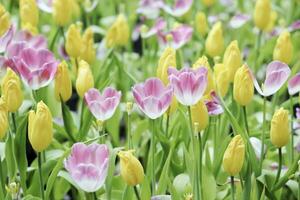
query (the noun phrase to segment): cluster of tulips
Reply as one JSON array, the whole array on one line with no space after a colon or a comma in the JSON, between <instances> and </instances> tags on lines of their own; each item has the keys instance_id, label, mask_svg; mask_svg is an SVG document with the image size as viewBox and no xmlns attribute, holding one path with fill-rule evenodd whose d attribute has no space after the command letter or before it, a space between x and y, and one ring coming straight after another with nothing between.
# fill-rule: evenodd
<instances>
[{"instance_id":1,"label":"cluster of tulips","mask_svg":"<svg viewBox=\"0 0 300 200\"><path fill-rule=\"evenodd\" d=\"M283 1L259 0L254 1L232 0L134 0L130 1L114 0L0 0L0 59L1 79L0 118L0 199L51 200L69 199L148 200L280 199L300 199L300 109L299 105L300 81L300 0Z\"/></svg>"}]
</instances>

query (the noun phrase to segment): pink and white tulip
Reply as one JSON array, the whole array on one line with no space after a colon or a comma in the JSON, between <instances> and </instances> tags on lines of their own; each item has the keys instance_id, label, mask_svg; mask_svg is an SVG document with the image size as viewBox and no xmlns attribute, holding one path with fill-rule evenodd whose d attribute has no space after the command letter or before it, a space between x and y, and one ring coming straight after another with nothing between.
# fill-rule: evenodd
<instances>
[{"instance_id":1,"label":"pink and white tulip","mask_svg":"<svg viewBox=\"0 0 300 200\"><path fill-rule=\"evenodd\" d=\"M288 91L290 95L293 95L300 92L300 73L297 73L296 75L291 78L288 82Z\"/></svg>"},{"instance_id":2,"label":"pink and white tulip","mask_svg":"<svg viewBox=\"0 0 300 200\"><path fill-rule=\"evenodd\" d=\"M193 3L193 0L178 0L174 3L176 4L172 7L168 5L164 4L162 7L165 12L173 16L178 17L182 16L183 15L189 11Z\"/></svg>"},{"instance_id":3,"label":"pink and white tulip","mask_svg":"<svg viewBox=\"0 0 300 200\"><path fill-rule=\"evenodd\" d=\"M103 144L94 144L86 145L83 143L75 143L72 147L71 155L66 159L64 164L71 177L76 184L79 187L86 192L95 192L101 188L104 184L108 171L109 155L109 151L107 146Z\"/></svg>"},{"instance_id":4,"label":"pink and white tulip","mask_svg":"<svg viewBox=\"0 0 300 200\"><path fill-rule=\"evenodd\" d=\"M266 72L266 78L262 87L262 89L259 85L257 81L253 75L252 76L254 83L254 85L256 89L261 95L266 97L274 94L280 89L287 80L291 72L290 68L285 63L278 61L274 61L269 64L268 64Z\"/></svg>"},{"instance_id":5,"label":"pink and white tulip","mask_svg":"<svg viewBox=\"0 0 300 200\"><path fill-rule=\"evenodd\" d=\"M102 95L97 89L93 88L87 91L84 96L86 104L87 104L89 109L94 116L97 120L105 121L112 117L115 112L116 109L120 102L121 96L121 92L114 89L115 88L108 87L103 91Z\"/></svg>"},{"instance_id":6,"label":"pink and white tulip","mask_svg":"<svg viewBox=\"0 0 300 200\"><path fill-rule=\"evenodd\" d=\"M169 80L174 90L174 93L178 101L182 104L186 106L190 106L194 105L200 100L204 93L207 86L207 70L205 67L201 67L197 69L185 68L179 71L177 71L177 69L171 67L168 69L169 79Z\"/></svg>"},{"instance_id":7,"label":"pink and white tulip","mask_svg":"<svg viewBox=\"0 0 300 200\"><path fill-rule=\"evenodd\" d=\"M163 83L160 79L156 78L150 78L145 81L145 83L136 84L132 89L134 98L138 106L149 118L154 119L158 118L164 114L168 108L171 103L172 99L173 91L172 87L169 84L166 88Z\"/></svg>"},{"instance_id":8,"label":"pink and white tulip","mask_svg":"<svg viewBox=\"0 0 300 200\"><path fill-rule=\"evenodd\" d=\"M139 5L139 6L136 11L139 14L141 14L145 16L150 19L154 19L158 17L160 12L160 9L164 4L163 0L140 0Z\"/></svg>"},{"instance_id":9,"label":"pink and white tulip","mask_svg":"<svg viewBox=\"0 0 300 200\"><path fill-rule=\"evenodd\" d=\"M224 113L224 110L220 102L220 100L217 95L215 91L212 91L210 94L210 98L209 100L205 100L205 104L207 108L208 112L209 115L212 116L220 115L220 114Z\"/></svg>"}]
</instances>

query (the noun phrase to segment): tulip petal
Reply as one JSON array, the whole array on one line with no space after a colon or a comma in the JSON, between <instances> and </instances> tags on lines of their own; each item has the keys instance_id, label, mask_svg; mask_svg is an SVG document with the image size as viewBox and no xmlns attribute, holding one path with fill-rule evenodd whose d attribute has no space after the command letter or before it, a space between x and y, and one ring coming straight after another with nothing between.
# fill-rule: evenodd
<instances>
[{"instance_id":1,"label":"tulip petal","mask_svg":"<svg viewBox=\"0 0 300 200\"><path fill-rule=\"evenodd\" d=\"M13 26L11 26L5 34L1 37L0 38L0 53L2 53L6 51L7 47L11 41L12 40L14 31L13 30Z\"/></svg>"},{"instance_id":2,"label":"tulip petal","mask_svg":"<svg viewBox=\"0 0 300 200\"><path fill-rule=\"evenodd\" d=\"M231 18L231 19L229 23L232 28L237 29L241 27L249 21L251 17L248 15L239 13L235 15Z\"/></svg>"},{"instance_id":3,"label":"tulip petal","mask_svg":"<svg viewBox=\"0 0 300 200\"><path fill-rule=\"evenodd\" d=\"M293 95L300 92L300 73L297 73L296 75L289 80L288 85L288 91L290 95Z\"/></svg>"},{"instance_id":4,"label":"tulip petal","mask_svg":"<svg viewBox=\"0 0 300 200\"><path fill-rule=\"evenodd\" d=\"M162 7L164 11L173 16L178 17L182 16L183 15L187 12L188 12L192 5L193 1L194 0L178 0L174 3L176 4L172 7L168 6L170 5L164 4Z\"/></svg>"}]
</instances>

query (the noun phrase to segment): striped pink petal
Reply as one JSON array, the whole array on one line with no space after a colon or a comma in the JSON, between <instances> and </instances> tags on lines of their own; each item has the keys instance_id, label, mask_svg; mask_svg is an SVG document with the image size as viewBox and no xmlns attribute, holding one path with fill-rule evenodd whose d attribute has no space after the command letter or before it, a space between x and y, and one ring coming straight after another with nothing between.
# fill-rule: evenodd
<instances>
[{"instance_id":1,"label":"striped pink petal","mask_svg":"<svg viewBox=\"0 0 300 200\"><path fill-rule=\"evenodd\" d=\"M296 75L289 80L288 85L288 91L290 95L293 95L300 92L300 73L297 73Z\"/></svg>"},{"instance_id":2,"label":"striped pink petal","mask_svg":"<svg viewBox=\"0 0 300 200\"><path fill-rule=\"evenodd\" d=\"M163 10L169 14L176 17L179 17L183 15L189 11L193 3L193 0L178 0L174 3L176 4L172 7L166 4L163 5Z\"/></svg>"}]
</instances>

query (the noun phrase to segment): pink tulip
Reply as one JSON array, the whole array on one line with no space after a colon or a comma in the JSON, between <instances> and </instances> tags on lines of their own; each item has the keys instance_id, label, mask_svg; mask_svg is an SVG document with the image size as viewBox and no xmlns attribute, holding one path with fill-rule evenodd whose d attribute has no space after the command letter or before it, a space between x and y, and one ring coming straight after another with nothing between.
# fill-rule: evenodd
<instances>
[{"instance_id":1,"label":"pink tulip","mask_svg":"<svg viewBox=\"0 0 300 200\"><path fill-rule=\"evenodd\" d=\"M232 17L229 23L232 28L237 29L241 27L249 21L250 21L251 18L252 17L246 14L237 13L237 14Z\"/></svg>"},{"instance_id":2,"label":"pink tulip","mask_svg":"<svg viewBox=\"0 0 300 200\"><path fill-rule=\"evenodd\" d=\"M164 11L173 16L178 17L182 16L183 15L189 11L193 3L193 0L178 0L174 3L176 4L172 7L171 7L168 5L164 4L162 8L163 8Z\"/></svg>"},{"instance_id":3,"label":"pink tulip","mask_svg":"<svg viewBox=\"0 0 300 200\"><path fill-rule=\"evenodd\" d=\"M139 14L141 14L147 17L147 18L154 19L158 17L160 12L160 9L164 4L163 0L140 0L139 5L139 6L136 11Z\"/></svg>"},{"instance_id":4,"label":"pink tulip","mask_svg":"<svg viewBox=\"0 0 300 200\"><path fill-rule=\"evenodd\" d=\"M23 80L31 89L36 90L43 87L47 86L53 79L55 75L57 69L58 61L57 61L52 53L46 49L41 49L37 50L33 48L26 48L22 50L21 50L20 54L17 60L16 61L16 67Z\"/></svg>"},{"instance_id":5,"label":"pink tulip","mask_svg":"<svg viewBox=\"0 0 300 200\"><path fill-rule=\"evenodd\" d=\"M205 102L208 112L209 115L212 116L220 115L220 114L224 113L224 110L222 106L221 105L220 100L217 95L215 91L212 91L210 94L211 99L209 100L205 100Z\"/></svg>"},{"instance_id":6,"label":"pink tulip","mask_svg":"<svg viewBox=\"0 0 300 200\"><path fill-rule=\"evenodd\" d=\"M190 68L183 68L182 70L178 71L174 68L170 67L168 70L169 78L171 84L174 89L174 93L178 101L182 104L187 106L191 106L194 105L200 100L204 93L207 85L207 69L203 67L194 70Z\"/></svg>"},{"instance_id":7,"label":"pink tulip","mask_svg":"<svg viewBox=\"0 0 300 200\"><path fill-rule=\"evenodd\" d=\"M83 143L77 143L72 146L71 154L65 161L65 167L69 173L71 177L76 184L79 187L86 192L95 192L101 188L104 184L108 171L109 155L109 151L107 146L103 144L102 145L98 144L94 144L86 145Z\"/></svg>"},{"instance_id":8,"label":"pink tulip","mask_svg":"<svg viewBox=\"0 0 300 200\"><path fill-rule=\"evenodd\" d=\"M169 84L166 88L161 80L157 78L150 78L145 81L145 83L136 84L132 89L134 98L138 106L149 118L154 119L158 118L164 114L168 108L171 102L172 98L172 93L173 91L171 86Z\"/></svg>"},{"instance_id":9,"label":"pink tulip","mask_svg":"<svg viewBox=\"0 0 300 200\"><path fill-rule=\"evenodd\" d=\"M288 81L288 91L290 95L293 95L299 92L300 90L300 73L298 73Z\"/></svg>"},{"instance_id":10,"label":"pink tulip","mask_svg":"<svg viewBox=\"0 0 300 200\"><path fill-rule=\"evenodd\" d=\"M272 95L278 91L287 80L291 72L290 68L286 64L279 61L272 61L267 67L266 74L266 78L265 80L262 89L259 85L257 81L253 75L252 76L254 83L254 85L256 89L261 95L266 97Z\"/></svg>"},{"instance_id":11,"label":"pink tulip","mask_svg":"<svg viewBox=\"0 0 300 200\"><path fill-rule=\"evenodd\" d=\"M89 90L85 93L85 97L84 97L89 109L94 116L97 120L105 121L113 116L114 113L117 107L120 102L121 96L121 92L114 89L114 88L108 87L103 91L103 95L97 89L93 88Z\"/></svg>"}]
</instances>

